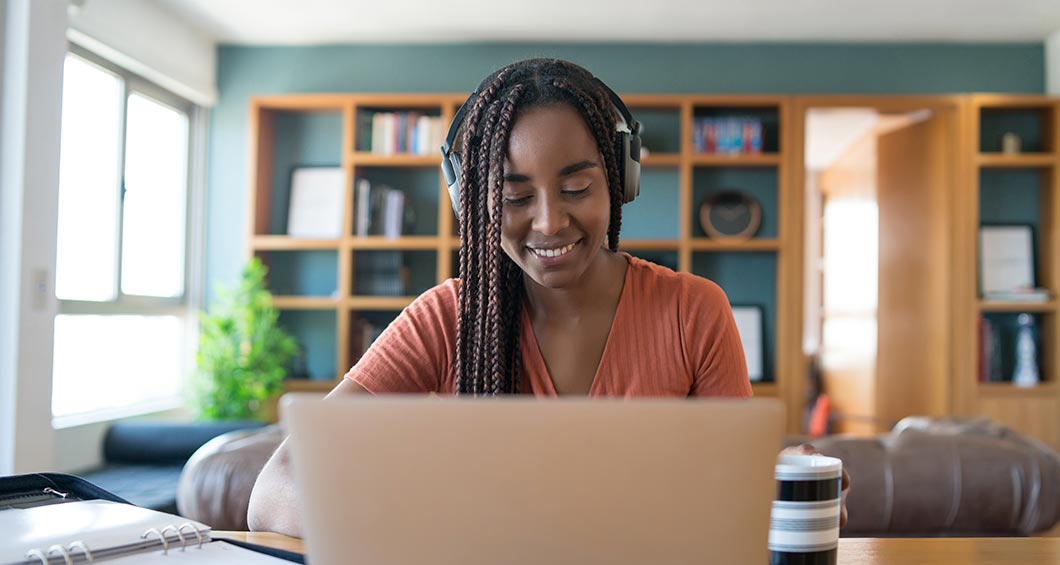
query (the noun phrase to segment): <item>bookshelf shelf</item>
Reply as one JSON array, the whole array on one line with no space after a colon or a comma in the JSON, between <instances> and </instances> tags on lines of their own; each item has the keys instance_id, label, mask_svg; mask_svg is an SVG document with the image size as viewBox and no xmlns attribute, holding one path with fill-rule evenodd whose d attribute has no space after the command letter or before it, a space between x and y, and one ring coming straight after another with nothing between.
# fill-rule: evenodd
<instances>
[{"instance_id":1,"label":"bookshelf shelf","mask_svg":"<svg viewBox=\"0 0 1060 565\"><path fill-rule=\"evenodd\" d=\"M779 388L775 383L767 382L752 382L752 388L754 396L759 397L776 397L779 393Z\"/></svg>"},{"instance_id":2,"label":"bookshelf shelf","mask_svg":"<svg viewBox=\"0 0 1060 565\"><path fill-rule=\"evenodd\" d=\"M721 154L694 154L691 159L693 165L698 166L757 167L769 167L781 165L781 154L763 154L735 154L731 155Z\"/></svg>"},{"instance_id":3,"label":"bookshelf shelf","mask_svg":"<svg viewBox=\"0 0 1060 565\"><path fill-rule=\"evenodd\" d=\"M254 250L267 251L323 250L336 250L340 248L340 239L305 239L279 235L257 235L252 238L251 245Z\"/></svg>"},{"instance_id":4,"label":"bookshelf shelf","mask_svg":"<svg viewBox=\"0 0 1060 565\"><path fill-rule=\"evenodd\" d=\"M1056 395L1057 391L1057 386L1053 383L1042 383L1033 387L1018 387L1010 383L978 383L979 395L992 398L1003 397L1050 398Z\"/></svg>"},{"instance_id":5,"label":"bookshelf shelf","mask_svg":"<svg viewBox=\"0 0 1060 565\"><path fill-rule=\"evenodd\" d=\"M334 380L321 380L299 379L290 379L284 382L287 390L291 392L328 392L334 388L336 384Z\"/></svg>"},{"instance_id":6,"label":"bookshelf shelf","mask_svg":"<svg viewBox=\"0 0 1060 565\"><path fill-rule=\"evenodd\" d=\"M325 310L338 308L339 300L328 297L313 297L291 296L273 296L272 304L276 308L282 310Z\"/></svg>"},{"instance_id":7,"label":"bookshelf shelf","mask_svg":"<svg viewBox=\"0 0 1060 565\"><path fill-rule=\"evenodd\" d=\"M352 165L357 166L390 167L440 167L441 163L441 154L435 155L393 154L380 154L368 152L356 152L351 155L349 160Z\"/></svg>"},{"instance_id":8,"label":"bookshelf shelf","mask_svg":"<svg viewBox=\"0 0 1060 565\"><path fill-rule=\"evenodd\" d=\"M1044 302L1022 302L1000 301L981 301L978 303L980 311L985 312L1018 313L1022 312L1037 313L1047 313L1056 312L1058 308L1058 302L1055 300Z\"/></svg>"},{"instance_id":9,"label":"bookshelf shelf","mask_svg":"<svg viewBox=\"0 0 1060 565\"><path fill-rule=\"evenodd\" d=\"M400 310L406 307L415 300L416 296L352 296L344 301L346 306L353 310L377 311L382 310Z\"/></svg>"},{"instance_id":10,"label":"bookshelf shelf","mask_svg":"<svg viewBox=\"0 0 1060 565\"><path fill-rule=\"evenodd\" d=\"M704 238L696 238L691 241L691 249L695 251L714 251L718 252L723 251L729 252L750 251L778 251L781 247L781 242L777 239L768 238L741 240L715 240Z\"/></svg>"},{"instance_id":11,"label":"bookshelf shelf","mask_svg":"<svg viewBox=\"0 0 1060 565\"><path fill-rule=\"evenodd\" d=\"M1055 166L1060 160L1054 155L1050 153L1018 154L990 153L978 153L977 158L978 166L990 168L1042 168Z\"/></svg>"},{"instance_id":12,"label":"bookshelf shelf","mask_svg":"<svg viewBox=\"0 0 1060 565\"><path fill-rule=\"evenodd\" d=\"M441 238L432 236L404 236L397 238L388 238L381 236L363 236L349 238L349 245L351 249L360 250L436 250L441 243Z\"/></svg>"},{"instance_id":13,"label":"bookshelf shelf","mask_svg":"<svg viewBox=\"0 0 1060 565\"><path fill-rule=\"evenodd\" d=\"M651 153L642 159L642 167L675 167L680 165L682 161L680 154L674 153Z\"/></svg>"}]
</instances>

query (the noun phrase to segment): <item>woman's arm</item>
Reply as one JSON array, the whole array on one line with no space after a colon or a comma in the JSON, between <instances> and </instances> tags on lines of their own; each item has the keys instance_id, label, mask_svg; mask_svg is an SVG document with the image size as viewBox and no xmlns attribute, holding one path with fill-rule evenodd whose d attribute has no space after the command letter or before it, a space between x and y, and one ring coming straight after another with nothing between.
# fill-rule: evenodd
<instances>
[{"instance_id":1,"label":"woman's arm","mask_svg":"<svg viewBox=\"0 0 1060 565\"><path fill-rule=\"evenodd\" d=\"M250 531L271 531L295 537L302 537L302 527L291 468L288 438L280 446L263 468L255 484L250 497L247 517ZM328 397L350 394L359 394L368 392L364 387L349 379L344 379L329 393Z\"/></svg>"}]
</instances>

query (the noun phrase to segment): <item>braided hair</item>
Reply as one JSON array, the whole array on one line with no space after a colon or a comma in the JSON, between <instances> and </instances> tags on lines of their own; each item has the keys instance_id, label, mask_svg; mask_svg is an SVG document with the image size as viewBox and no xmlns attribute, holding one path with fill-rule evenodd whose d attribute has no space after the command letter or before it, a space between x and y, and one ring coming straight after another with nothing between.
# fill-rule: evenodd
<instances>
[{"instance_id":1,"label":"braided hair","mask_svg":"<svg viewBox=\"0 0 1060 565\"><path fill-rule=\"evenodd\" d=\"M617 250L621 221L622 189L616 147L616 113L608 94L588 71L572 63L556 59L530 59L511 64L489 75L469 98L469 110L463 122L460 140L462 147L460 209L460 270L458 331L456 344L455 393L477 395L517 394L520 371L520 317L525 291L522 270L501 249L501 235L503 172L512 126L523 111L537 107L566 104L578 111L594 136L604 161L611 206L607 245L613 251Z\"/></svg>"}]
</instances>

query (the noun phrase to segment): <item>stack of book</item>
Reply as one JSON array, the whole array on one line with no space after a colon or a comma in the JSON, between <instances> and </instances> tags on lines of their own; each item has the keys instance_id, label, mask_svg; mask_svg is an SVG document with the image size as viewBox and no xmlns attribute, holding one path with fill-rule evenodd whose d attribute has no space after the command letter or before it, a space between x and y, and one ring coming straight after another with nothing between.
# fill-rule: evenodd
<instances>
[{"instance_id":1,"label":"stack of book","mask_svg":"<svg viewBox=\"0 0 1060 565\"><path fill-rule=\"evenodd\" d=\"M361 114L359 146L361 150L384 155L398 154L437 155L445 136L445 125L440 116L430 116L421 112L409 111L405 112L365 112Z\"/></svg>"},{"instance_id":2,"label":"stack of book","mask_svg":"<svg viewBox=\"0 0 1060 565\"><path fill-rule=\"evenodd\" d=\"M408 277L407 269L404 265L403 253L399 251L372 251L359 253L355 257L355 276L354 280L355 294L370 296L405 296Z\"/></svg>"},{"instance_id":3,"label":"stack of book","mask_svg":"<svg viewBox=\"0 0 1060 565\"><path fill-rule=\"evenodd\" d=\"M978 319L979 329L979 349L978 378L979 382L1002 382L1006 380L1003 374L1002 363L1002 329L997 322L980 314Z\"/></svg>"},{"instance_id":4,"label":"stack of book","mask_svg":"<svg viewBox=\"0 0 1060 565\"><path fill-rule=\"evenodd\" d=\"M374 186L368 179L360 179L357 184L355 210L354 232L358 236L381 235L392 239L400 237L404 230L406 216L405 195L403 191L381 184Z\"/></svg>"},{"instance_id":5,"label":"stack of book","mask_svg":"<svg viewBox=\"0 0 1060 565\"><path fill-rule=\"evenodd\" d=\"M761 154L763 146L762 123L760 119L749 117L726 117L724 118L695 118L693 125L693 145L695 152L711 154Z\"/></svg>"}]
</instances>

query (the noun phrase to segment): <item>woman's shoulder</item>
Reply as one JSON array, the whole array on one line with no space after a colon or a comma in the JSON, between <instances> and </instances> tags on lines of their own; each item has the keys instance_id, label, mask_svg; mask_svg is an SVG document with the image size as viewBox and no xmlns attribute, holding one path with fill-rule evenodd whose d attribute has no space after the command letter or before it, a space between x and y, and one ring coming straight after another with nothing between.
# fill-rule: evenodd
<instances>
[{"instance_id":1,"label":"woman's shoulder","mask_svg":"<svg viewBox=\"0 0 1060 565\"><path fill-rule=\"evenodd\" d=\"M706 278L691 273L677 272L669 268L634 256L629 256L630 268L637 287L649 291L647 295L663 298L675 298L681 301L708 302L727 301L724 291L714 282Z\"/></svg>"}]
</instances>

